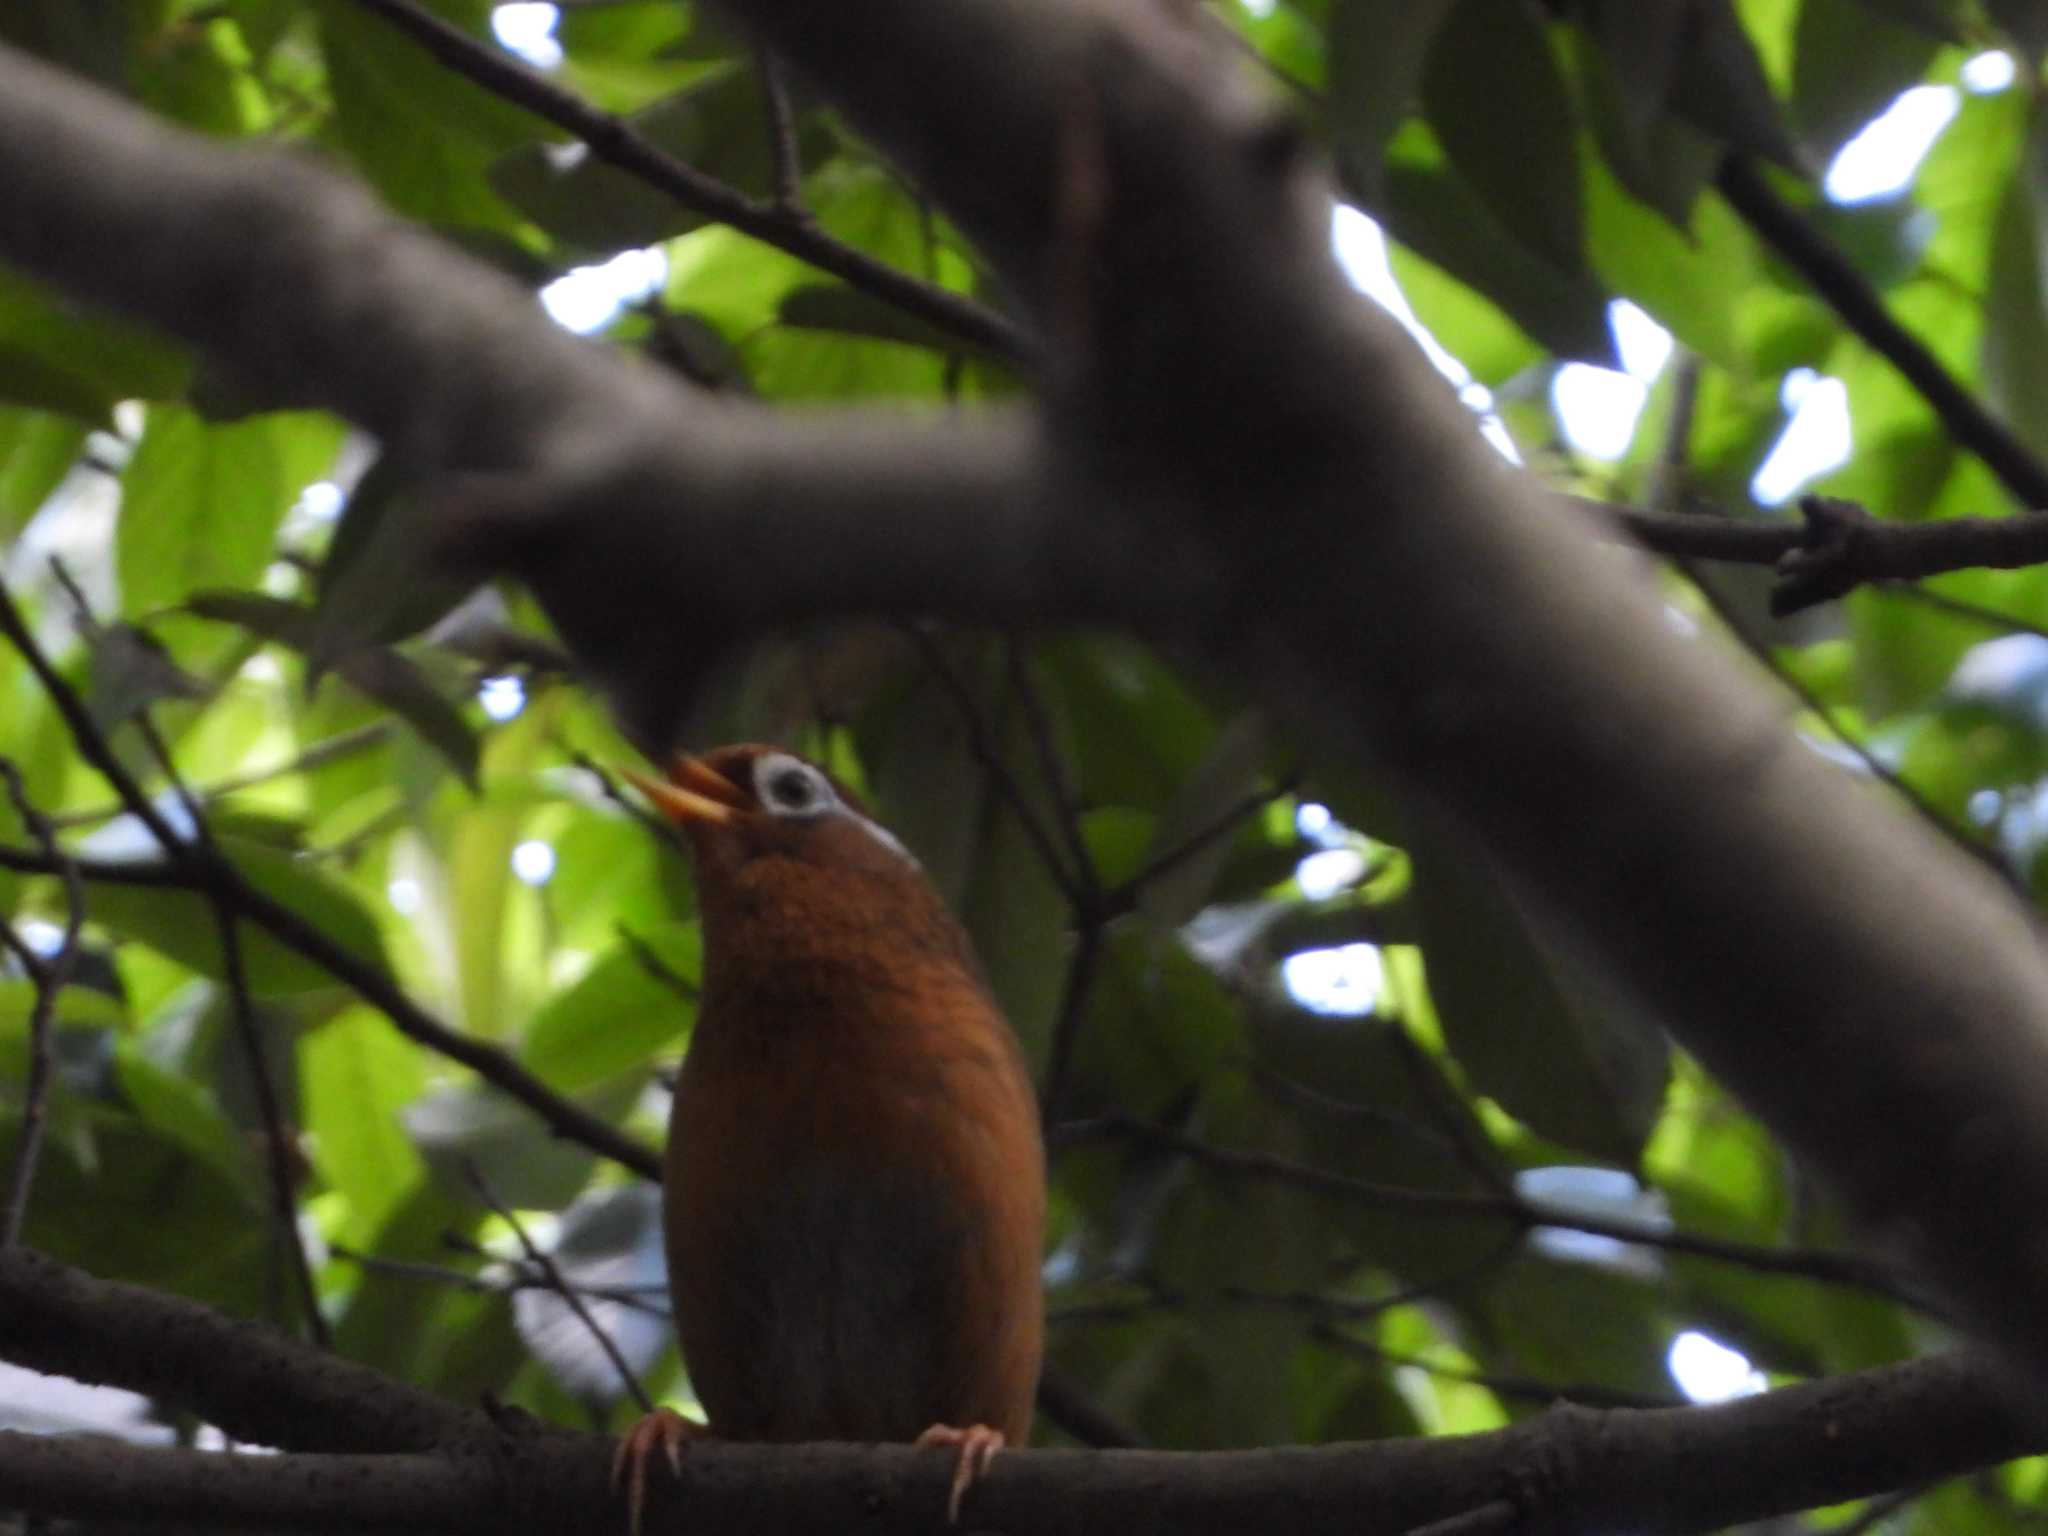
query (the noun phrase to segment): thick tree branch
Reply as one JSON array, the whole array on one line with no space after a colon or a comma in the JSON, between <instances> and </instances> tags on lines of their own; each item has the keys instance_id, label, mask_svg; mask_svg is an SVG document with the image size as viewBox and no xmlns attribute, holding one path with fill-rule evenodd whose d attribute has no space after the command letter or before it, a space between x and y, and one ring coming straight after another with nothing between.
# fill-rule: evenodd
<instances>
[{"instance_id":1,"label":"thick tree branch","mask_svg":"<svg viewBox=\"0 0 2048 1536\"><path fill-rule=\"evenodd\" d=\"M523 289L390 218L358 189L275 150L221 152L12 52L0 56L0 258L87 299L144 319L206 350L263 401L332 408L373 433L420 476L467 476L438 509L461 527L442 547L529 577L565 635L616 694L643 739L665 745L685 704L694 662L750 628L820 613L943 612L990 622L1187 621L1211 574L1105 512L1083 482L1048 480L1034 427L1017 417L918 422L874 414L786 419L753 404L709 397L552 326ZM688 508L688 539L674 538L677 509Z\"/></svg>"},{"instance_id":2,"label":"thick tree branch","mask_svg":"<svg viewBox=\"0 0 2048 1536\"><path fill-rule=\"evenodd\" d=\"M1520 1528L1692 1533L1922 1482L2048 1446L2048 1430L2007 1406L1989 1373L1961 1357L1943 1357L1779 1391L1713 1408L1592 1411L1565 1407L1499 1432L1455 1438L1207 1454L1142 1451L1012 1451L969 1496L968 1525L1023 1536L1217 1536L1280 1527L1306 1535L1393 1536L1508 1499ZM46 1515L203 1520L211 1526L400 1531L582 1533L617 1503L609 1485L610 1439L590 1436L507 1437L463 1455L239 1457L0 1433L0 1498ZM745 1533L942 1533L946 1459L903 1446L705 1444L685 1457L681 1479L652 1478L647 1528Z\"/></svg>"},{"instance_id":3,"label":"thick tree branch","mask_svg":"<svg viewBox=\"0 0 2048 1536\"><path fill-rule=\"evenodd\" d=\"M232 1319L203 1305L148 1288L95 1278L24 1247L0 1250L0 1359L94 1384L113 1385L184 1406L242 1441L304 1450L382 1452L447 1448L491 1434L483 1415L300 1343L268 1327ZM11 1506L0 1477L0 1508Z\"/></svg>"}]
</instances>

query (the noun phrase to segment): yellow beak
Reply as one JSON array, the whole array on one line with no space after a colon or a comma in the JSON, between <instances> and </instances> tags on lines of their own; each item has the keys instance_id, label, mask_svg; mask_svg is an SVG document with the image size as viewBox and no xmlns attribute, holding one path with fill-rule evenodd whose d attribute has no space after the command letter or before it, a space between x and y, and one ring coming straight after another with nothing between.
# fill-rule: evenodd
<instances>
[{"instance_id":1,"label":"yellow beak","mask_svg":"<svg viewBox=\"0 0 2048 1536\"><path fill-rule=\"evenodd\" d=\"M729 823L745 808L746 799L737 786L695 757L679 756L671 763L665 780L622 767L620 775L637 788L663 815L679 826L694 822Z\"/></svg>"}]
</instances>

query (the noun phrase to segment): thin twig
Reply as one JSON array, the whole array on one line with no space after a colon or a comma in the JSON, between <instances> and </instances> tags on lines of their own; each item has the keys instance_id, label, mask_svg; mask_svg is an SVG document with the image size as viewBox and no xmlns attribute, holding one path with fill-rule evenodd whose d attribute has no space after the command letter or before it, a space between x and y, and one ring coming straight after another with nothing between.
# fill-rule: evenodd
<instances>
[{"instance_id":1,"label":"thin twig","mask_svg":"<svg viewBox=\"0 0 2048 1536\"><path fill-rule=\"evenodd\" d=\"M1988 607L1951 597L1924 587L1902 583L1884 583L1876 586L1875 591L1996 629L2048 638L2048 627Z\"/></svg>"},{"instance_id":2,"label":"thin twig","mask_svg":"<svg viewBox=\"0 0 2048 1536\"><path fill-rule=\"evenodd\" d=\"M266 1140L268 1173L278 1240L285 1250L314 1341L323 1351L333 1349L332 1334L320 1304L317 1286L299 1223L294 1192L291 1139L250 995L237 918L223 900L213 902L232 1020L251 1075Z\"/></svg>"},{"instance_id":3,"label":"thin twig","mask_svg":"<svg viewBox=\"0 0 2048 1536\"><path fill-rule=\"evenodd\" d=\"M654 1413L654 1405L610 1335L596 1320L574 1288L564 1277L552 1257L538 1247L510 1208L497 1198L474 1160L464 1159L465 1176L483 1202L510 1227L530 1262L547 1278L548 1285L589 1332L616 1371L625 1388L643 1413Z\"/></svg>"},{"instance_id":4,"label":"thin twig","mask_svg":"<svg viewBox=\"0 0 2048 1536\"><path fill-rule=\"evenodd\" d=\"M1794 1275L1822 1283L1862 1288L1931 1315L1942 1315L1938 1305L1890 1270L1858 1255L1830 1250L1759 1246L1528 1199L1517 1195L1424 1190L1374 1183L1260 1151L1228 1149L1127 1116L1112 1115L1054 1126L1048 1142L1061 1147L1088 1140L1119 1139L1179 1155L1217 1174L1271 1181L1374 1208L1406 1211L1413 1214L1504 1221L1524 1231L1553 1227L1769 1273Z\"/></svg>"},{"instance_id":5,"label":"thin twig","mask_svg":"<svg viewBox=\"0 0 2048 1536\"><path fill-rule=\"evenodd\" d=\"M1007 675L1012 689L1022 705L1027 728L1055 814L1055 824L1063 838L1087 911L1076 911L1077 921L1087 922L1101 894L1100 882L1082 830L1079 801L1055 738L1050 717L1029 670L1029 660L1021 640L1011 636L1005 643Z\"/></svg>"},{"instance_id":6,"label":"thin twig","mask_svg":"<svg viewBox=\"0 0 2048 1536\"><path fill-rule=\"evenodd\" d=\"M1728 154L1723 160L1714 185L1740 218L1782 258L1796 269L1851 331L1889 361L1923 397L1958 443L1979 457L2024 506L2048 506L2048 467L1959 383L1932 352L1895 319L1878 292L1846 256L1809 221L1778 198L1758 168L1742 155Z\"/></svg>"},{"instance_id":7,"label":"thin twig","mask_svg":"<svg viewBox=\"0 0 2048 1536\"><path fill-rule=\"evenodd\" d=\"M989 776L998 793L1016 817L1046 871L1070 905L1078 906L1082 898L1077 875L1068 869L1051 835L1045 830L1011 770L972 690L954 669L937 642L923 627L907 622L900 626L928 667L955 702L968 733L970 749Z\"/></svg>"},{"instance_id":8,"label":"thin twig","mask_svg":"<svg viewBox=\"0 0 2048 1536\"><path fill-rule=\"evenodd\" d=\"M614 933L632 954L636 962L647 975L686 1002L694 1004L700 999L700 989L677 971L660 955L646 939L622 922L614 925Z\"/></svg>"},{"instance_id":9,"label":"thin twig","mask_svg":"<svg viewBox=\"0 0 2048 1536\"><path fill-rule=\"evenodd\" d=\"M1284 774L1277 785L1253 791L1174 845L1151 856L1137 872L1102 895L1105 912L1118 916L1135 908L1142 890L1221 838L1233 834L1249 818L1259 814L1275 802L1297 793L1301 782L1299 769Z\"/></svg>"},{"instance_id":10,"label":"thin twig","mask_svg":"<svg viewBox=\"0 0 2048 1536\"><path fill-rule=\"evenodd\" d=\"M514 57L491 48L409 0L353 0L358 7L376 14L423 46L445 67L569 132L600 159L626 171L685 206L788 253L987 352L1013 362L1028 363L1036 347L1013 321L964 296L921 280L836 239L810 220L772 204L760 203L661 150L622 119L590 106Z\"/></svg>"},{"instance_id":11,"label":"thin twig","mask_svg":"<svg viewBox=\"0 0 2048 1536\"><path fill-rule=\"evenodd\" d=\"M1683 1406L1685 1401L1674 1394L1658 1395L1588 1383L1562 1383L1521 1376L1466 1369L1435 1362L1421 1356L1388 1349L1344 1331L1341 1327L1325 1324L1311 1329L1309 1336L1325 1346L1358 1356L1381 1368L1414 1369L1443 1380L1482 1387L1504 1398L1542 1404L1566 1401L1597 1408L1662 1408Z\"/></svg>"},{"instance_id":12,"label":"thin twig","mask_svg":"<svg viewBox=\"0 0 2048 1536\"><path fill-rule=\"evenodd\" d=\"M801 199L801 166L796 118L786 76L778 58L764 47L755 51L767 118L767 126L772 162L773 207L784 216L805 217Z\"/></svg>"},{"instance_id":13,"label":"thin twig","mask_svg":"<svg viewBox=\"0 0 2048 1536\"><path fill-rule=\"evenodd\" d=\"M0 918L0 936L14 953L36 991L28 1023L29 1055L23 1101L23 1119L0 1213L0 1249L20 1242L47 1128L48 1102L53 1082L53 1022L58 997L74 973L79 950L79 937L86 911L81 878L74 862L66 858L58 847L52 823L30 801L18 766L10 759L0 758L0 773L15 811L60 873L66 896L66 919L58 948L47 959L37 955L6 920Z\"/></svg>"},{"instance_id":14,"label":"thin twig","mask_svg":"<svg viewBox=\"0 0 2048 1536\"><path fill-rule=\"evenodd\" d=\"M505 1279L496 1279L450 1266L381 1257L336 1244L329 1250L333 1257L370 1271L486 1295L510 1295L529 1290L557 1291L557 1286L528 1265L479 1251L479 1256L509 1271ZM609 1302L655 1317L669 1317L666 1284L652 1283L642 1286L573 1286L577 1294L588 1299Z\"/></svg>"},{"instance_id":15,"label":"thin twig","mask_svg":"<svg viewBox=\"0 0 2048 1536\"><path fill-rule=\"evenodd\" d=\"M395 729L390 721L375 721L315 743L282 763L250 770L196 787L192 790L200 804L210 806L230 795L341 760L390 739ZM62 829L97 825L125 813L125 806L111 804L53 815L52 824Z\"/></svg>"},{"instance_id":16,"label":"thin twig","mask_svg":"<svg viewBox=\"0 0 2048 1536\"><path fill-rule=\"evenodd\" d=\"M1098 920L1083 922L1077 931L1075 945L1067 967L1060 1004L1055 1019L1044 1083L1040 1096L1041 1121L1048 1129L1060 1123L1072 1068L1072 1061L1104 942L1104 924Z\"/></svg>"}]
</instances>

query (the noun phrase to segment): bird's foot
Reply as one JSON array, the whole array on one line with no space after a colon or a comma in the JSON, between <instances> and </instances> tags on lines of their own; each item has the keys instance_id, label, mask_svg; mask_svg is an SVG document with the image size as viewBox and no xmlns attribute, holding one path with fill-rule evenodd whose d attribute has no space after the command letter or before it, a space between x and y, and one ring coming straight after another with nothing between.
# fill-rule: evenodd
<instances>
[{"instance_id":1,"label":"bird's foot","mask_svg":"<svg viewBox=\"0 0 2048 1536\"><path fill-rule=\"evenodd\" d=\"M915 1443L915 1447L943 1446L955 1448L956 1458L947 1506L948 1524L957 1524L963 1497L978 1479L986 1473L995 1456L1007 1444L1003 1432L978 1424L962 1428L942 1424L934 1424L921 1433Z\"/></svg>"},{"instance_id":2,"label":"bird's foot","mask_svg":"<svg viewBox=\"0 0 2048 1536\"><path fill-rule=\"evenodd\" d=\"M674 1474L681 1476L683 1452L690 1442L709 1437L709 1428L663 1407L643 1416L621 1439L613 1460L612 1483L615 1490L624 1490L628 1503L629 1536L640 1536L647 1478L647 1462L659 1450Z\"/></svg>"}]
</instances>

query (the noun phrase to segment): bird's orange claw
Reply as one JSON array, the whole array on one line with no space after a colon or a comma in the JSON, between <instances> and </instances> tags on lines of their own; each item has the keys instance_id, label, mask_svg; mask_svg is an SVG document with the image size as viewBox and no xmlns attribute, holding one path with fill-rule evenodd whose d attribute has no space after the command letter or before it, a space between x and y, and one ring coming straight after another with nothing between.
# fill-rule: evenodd
<instances>
[{"instance_id":1,"label":"bird's orange claw","mask_svg":"<svg viewBox=\"0 0 2048 1536\"><path fill-rule=\"evenodd\" d=\"M612 1483L614 1490L624 1489L628 1499L629 1536L640 1536L647 1478L647 1461L659 1449L675 1475L681 1476L683 1451L691 1441L707 1437L707 1427L663 1407L643 1416L621 1439L613 1460Z\"/></svg>"},{"instance_id":2,"label":"bird's orange claw","mask_svg":"<svg viewBox=\"0 0 2048 1536\"><path fill-rule=\"evenodd\" d=\"M987 1472L995 1456L1007 1444L1003 1432L980 1424L960 1428L943 1424L934 1424L922 1432L915 1443L915 1447L944 1446L956 1448L956 1458L947 1506L948 1524L957 1524L963 1497L976 1481Z\"/></svg>"}]
</instances>

